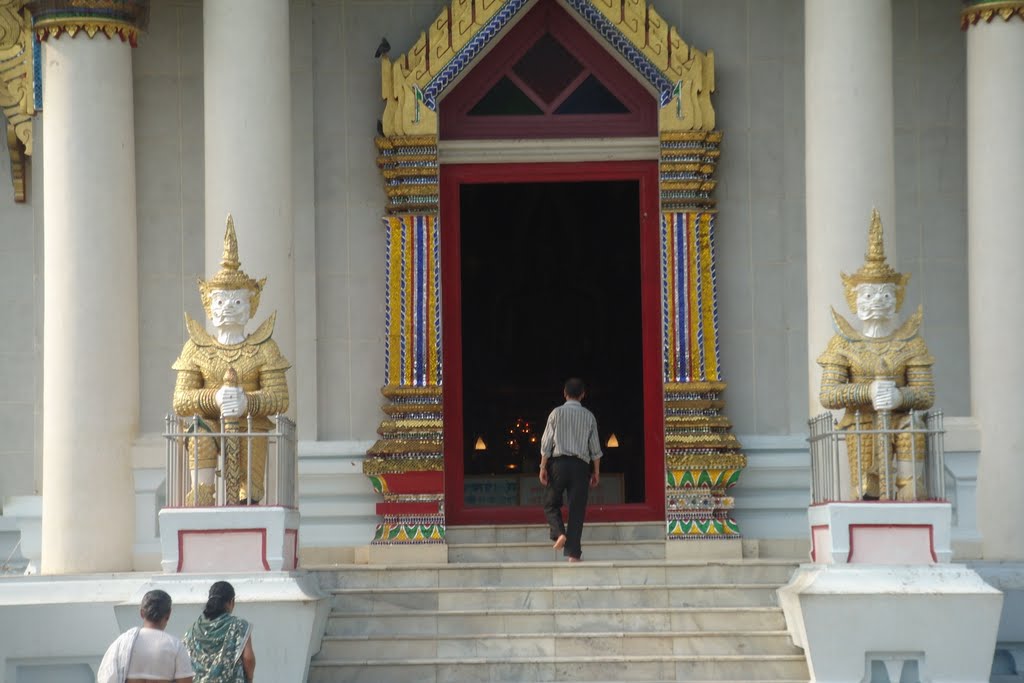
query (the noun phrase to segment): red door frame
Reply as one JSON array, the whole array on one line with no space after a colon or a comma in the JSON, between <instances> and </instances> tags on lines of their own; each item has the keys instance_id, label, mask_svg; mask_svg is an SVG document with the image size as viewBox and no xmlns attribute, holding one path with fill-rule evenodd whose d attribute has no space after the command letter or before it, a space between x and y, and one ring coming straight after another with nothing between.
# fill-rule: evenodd
<instances>
[{"instance_id":1,"label":"red door frame","mask_svg":"<svg viewBox=\"0 0 1024 683\"><path fill-rule=\"evenodd\" d=\"M639 183L640 217L642 362L645 442L645 503L588 506L587 518L591 521L648 521L664 519L665 476L660 321L659 179L657 162L652 160L563 163L485 164L441 165L440 176L441 294L442 300L444 435L445 471L445 515L447 525L542 522L541 509L514 507L464 507L463 425L461 303L460 189L463 184L634 180Z\"/></svg>"}]
</instances>

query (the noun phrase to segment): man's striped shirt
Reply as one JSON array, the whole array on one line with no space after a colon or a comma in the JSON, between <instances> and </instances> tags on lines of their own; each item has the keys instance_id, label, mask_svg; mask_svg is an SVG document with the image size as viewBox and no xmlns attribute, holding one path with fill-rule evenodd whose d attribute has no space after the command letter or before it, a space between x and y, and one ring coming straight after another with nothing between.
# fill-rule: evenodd
<instances>
[{"instance_id":1,"label":"man's striped shirt","mask_svg":"<svg viewBox=\"0 0 1024 683\"><path fill-rule=\"evenodd\" d=\"M578 457L588 463L602 457L596 419L593 414L578 401L569 399L561 406L554 409L549 416L541 441L541 455L548 457L567 455Z\"/></svg>"}]
</instances>

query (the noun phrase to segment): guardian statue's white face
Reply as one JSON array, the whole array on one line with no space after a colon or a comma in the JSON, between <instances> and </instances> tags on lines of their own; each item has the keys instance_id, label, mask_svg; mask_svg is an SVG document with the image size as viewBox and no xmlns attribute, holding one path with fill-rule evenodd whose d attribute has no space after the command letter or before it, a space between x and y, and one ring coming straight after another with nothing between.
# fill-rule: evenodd
<instances>
[{"instance_id":1,"label":"guardian statue's white face","mask_svg":"<svg viewBox=\"0 0 1024 683\"><path fill-rule=\"evenodd\" d=\"M897 300L896 287L893 283L874 284L869 283L858 285L856 289L857 295L857 317L862 321L884 322L895 318Z\"/></svg>"},{"instance_id":2,"label":"guardian statue's white face","mask_svg":"<svg viewBox=\"0 0 1024 683\"><path fill-rule=\"evenodd\" d=\"M210 308L213 325L218 328L225 326L239 326L244 327L250 318L250 299L251 293L247 288L237 290L216 290L212 292Z\"/></svg>"}]
</instances>

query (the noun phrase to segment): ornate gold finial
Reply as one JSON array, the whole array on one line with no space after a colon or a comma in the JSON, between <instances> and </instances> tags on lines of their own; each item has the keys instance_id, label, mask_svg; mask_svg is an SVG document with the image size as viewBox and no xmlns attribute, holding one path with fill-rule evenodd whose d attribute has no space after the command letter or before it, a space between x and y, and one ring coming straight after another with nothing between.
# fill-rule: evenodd
<instances>
[{"instance_id":1,"label":"ornate gold finial","mask_svg":"<svg viewBox=\"0 0 1024 683\"><path fill-rule=\"evenodd\" d=\"M232 215L229 213L227 217L222 256L221 261L221 268L211 280L205 281L200 278L198 284L203 305L208 317L211 313L211 300L212 292L220 290L234 290L247 289L251 292L250 297L250 317L255 315L266 278L257 281L248 276L240 267L240 262L238 254L238 244Z\"/></svg>"},{"instance_id":2,"label":"ornate gold finial","mask_svg":"<svg viewBox=\"0 0 1024 683\"><path fill-rule=\"evenodd\" d=\"M841 274L845 289L846 300L852 311L856 312L857 286L868 283L877 284L889 283L896 285L896 307L898 311L902 306L906 285L910 278L910 274L898 273L887 262L884 250L882 223L877 208L873 208L869 230L867 251L865 255L865 262L853 275Z\"/></svg>"},{"instance_id":3,"label":"ornate gold finial","mask_svg":"<svg viewBox=\"0 0 1024 683\"><path fill-rule=\"evenodd\" d=\"M237 237L234 225L233 217L229 212L226 222L226 228L221 263L222 267L237 271L240 266L240 261L238 255L238 248Z\"/></svg>"}]
</instances>

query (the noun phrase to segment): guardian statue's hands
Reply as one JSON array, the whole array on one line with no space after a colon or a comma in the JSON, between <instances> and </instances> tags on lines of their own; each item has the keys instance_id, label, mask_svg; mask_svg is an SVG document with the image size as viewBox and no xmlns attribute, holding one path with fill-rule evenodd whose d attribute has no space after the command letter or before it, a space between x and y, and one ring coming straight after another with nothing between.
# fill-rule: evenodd
<instances>
[{"instance_id":1,"label":"guardian statue's hands","mask_svg":"<svg viewBox=\"0 0 1024 683\"><path fill-rule=\"evenodd\" d=\"M898 409L902 404L902 395L894 380L876 380L870 383L870 390L873 406L876 411L881 410L886 410L890 411Z\"/></svg>"},{"instance_id":2,"label":"guardian statue's hands","mask_svg":"<svg viewBox=\"0 0 1024 683\"><path fill-rule=\"evenodd\" d=\"M247 414L248 406L248 400L244 390L240 387L231 387L224 385L219 388L215 394L215 400L220 408L221 418L234 418L243 416Z\"/></svg>"}]
</instances>

